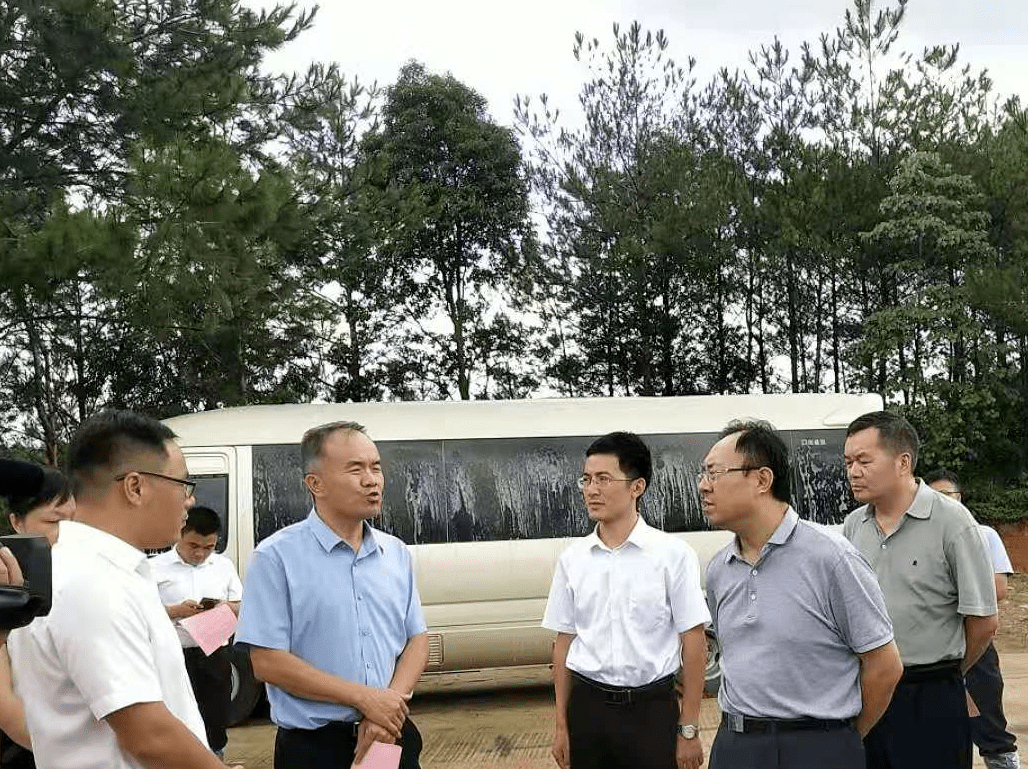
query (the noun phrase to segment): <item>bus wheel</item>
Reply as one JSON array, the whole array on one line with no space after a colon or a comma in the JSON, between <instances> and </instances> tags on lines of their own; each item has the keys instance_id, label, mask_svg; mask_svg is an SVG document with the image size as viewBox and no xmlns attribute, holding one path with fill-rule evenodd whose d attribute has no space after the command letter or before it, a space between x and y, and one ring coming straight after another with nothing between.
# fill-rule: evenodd
<instances>
[{"instance_id":1,"label":"bus wheel","mask_svg":"<svg viewBox=\"0 0 1028 769\"><path fill-rule=\"evenodd\" d=\"M719 641L712 631L708 628L706 631L707 651L707 661L705 673L705 677L704 694L711 696L716 695L719 691L721 679L721 651Z\"/></svg>"},{"instance_id":2,"label":"bus wheel","mask_svg":"<svg viewBox=\"0 0 1028 769\"><path fill-rule=\"evenodd\" d=\"M263 694L263 688L254 675L248 652L244 647L233 645L231 649L231 699L229 711L229 725L234 726L249 718L259 702Z\"/></svg>"}]
</instances>

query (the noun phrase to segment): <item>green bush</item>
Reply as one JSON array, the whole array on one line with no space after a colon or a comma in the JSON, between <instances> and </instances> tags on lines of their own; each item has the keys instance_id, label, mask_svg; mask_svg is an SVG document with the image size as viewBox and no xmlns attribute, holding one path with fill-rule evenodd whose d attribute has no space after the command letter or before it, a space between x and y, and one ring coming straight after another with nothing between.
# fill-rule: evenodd
<instances>
[{"instance_id":1,"label":"green bush","mask_svg":"<svg viewBox=\"0 0 1028 769\"><path fill-rule=\"evenodd\" d=\"M974 490L968 502L969 507L979 520L986 523L1007 523L1028 519L1028 486L1021 486L1012 488L988 487Z\"/></svg>"}]
</instances>

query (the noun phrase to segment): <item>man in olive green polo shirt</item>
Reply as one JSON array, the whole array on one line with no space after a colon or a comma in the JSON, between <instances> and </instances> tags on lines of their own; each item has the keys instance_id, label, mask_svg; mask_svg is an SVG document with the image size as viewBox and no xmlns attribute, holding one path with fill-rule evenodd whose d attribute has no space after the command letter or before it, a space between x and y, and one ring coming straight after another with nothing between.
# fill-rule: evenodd
<instances>
[{"instance_id":1,"label":"man in olive green polo shirt","mask_svg":"<svg viewBox=\"0 0 1028 769\"><path fill-rule=\"evenodd\" d=\"M990 559L972 516L962 505L936 492L914 476L919 441L913 427L901 416L875 411L852 422L847 431L845 461L853 495L863 506L853 511L845 521L844 534L869 561L881 584L905 671L884 716L864 739L868 769L897 769L920 766L936 769L970 769L972 761L968 705L962 677L986 649L998 626L996 595Z\"/></svg>"}]
</instances>

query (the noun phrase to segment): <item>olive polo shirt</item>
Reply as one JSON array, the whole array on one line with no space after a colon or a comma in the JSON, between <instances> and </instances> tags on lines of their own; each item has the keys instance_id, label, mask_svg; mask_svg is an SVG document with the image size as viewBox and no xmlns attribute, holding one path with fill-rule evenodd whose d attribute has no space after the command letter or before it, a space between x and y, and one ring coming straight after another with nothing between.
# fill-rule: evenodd
<instances>
[{"instance_id":1,"label":"olive polo shirt","mask_svg":"<svg viewBox=\"0 0 1028 769\"><path fill-rule=\"evenodd\" d=\"M963 616L995 616L997 606L991 561L974 519L963 505L935 491L919 480L916 496L894 531L885 536L876 520L873 506L865 505L849 513L844 524L844 534L871 564L883 591L898 648L905 666L929 664L963 657L965 646Z\"/></svg>"}]
</instances>

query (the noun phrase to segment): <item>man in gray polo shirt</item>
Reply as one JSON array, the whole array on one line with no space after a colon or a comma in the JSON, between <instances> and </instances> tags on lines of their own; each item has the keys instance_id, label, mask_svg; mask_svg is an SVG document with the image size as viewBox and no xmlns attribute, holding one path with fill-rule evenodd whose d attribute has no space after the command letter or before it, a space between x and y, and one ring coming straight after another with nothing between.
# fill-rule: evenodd
<instances>
[{"instance_id":1,"label":"man in gray polo shirt","mask_svg":"<svg viewBox=\"0 0 1028 769\"><path fill-rule=\"evenodd\" d=\"M711 524L735 532L734 540L710 560L707 571L707 598L713 624L722 648L721 724L710 755L710 769L757 767L764 769L864 769L865 761L861 739L885 710L902 669L882 593L868 564L843 537L823 527L801 520L791 506L787 447L768 423L731 423L708 454L698 482L704 511Z\"/></svg>"},{"instance_id":2,"label":"man in gray polo shirt","mask_svg":"<svg viewBox=\"0 0 1028 769\"><path fill-rule=\"evenodd\" d=\"M988 646L998 626L995 588L990 560L972 515L961 505L914 478L919 438L911 425L900 416L875 411L858 418L846 429L845 460L853 495L864 505L850 513L845 522L844 534L870 562L882 586L905 671L886 714L865 739L868 769L898 769L916 766L969 769L972 764L969 707L962 678Z\"/></svg>"}]
</instances>

